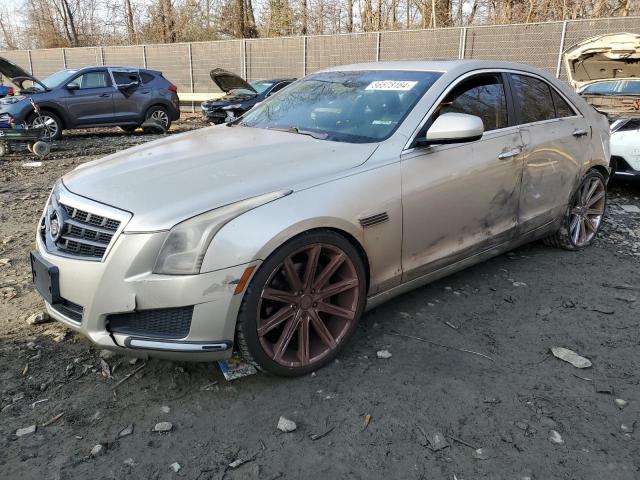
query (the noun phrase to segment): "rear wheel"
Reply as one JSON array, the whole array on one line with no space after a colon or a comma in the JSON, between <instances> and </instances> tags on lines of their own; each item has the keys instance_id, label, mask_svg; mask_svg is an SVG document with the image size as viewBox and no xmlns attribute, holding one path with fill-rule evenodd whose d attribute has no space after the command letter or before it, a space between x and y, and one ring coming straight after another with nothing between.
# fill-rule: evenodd
<instances>
[{"instance_id":1,"label":"rear wheel","mask_svg":"<svg viewBox=\"0 0 640 480\"><path fill-rule=\"evenodd\" d=\"M61 120L57 115L51 112L42 111L39 116L35 113L30 116L28 122L30 128L43 128L45 138L53 140L57 140L61 138L63 129Z\"/></svg>"},{"instance_id":2,"label":"rear wheel","mask_svg":"<svg viewBox=\"0 0 640 480\"><path fill-rule=\"evenodd\" d=\"M573 197L566 212L562 227L553 235L545 239L545 244L569 250L580 250L590 245L594 240L601 226L606 206L606 181L603 175L596 170L590 170L585 176Z\"/></svg>"},{"instance_id":3,"label":"rear wheel","mask_svg":"<svg viewBox=\"0 0 640 480\"><path fill-rule=\"evenodd\" d=\"M159 106L155 106L150 108L147 112L145 116L146 120L155 120L163 124L167 130L170 128L172 122L171 121L168 111L165 107Z\"/></svg>"},{"instance_id":4,"label":"rear wheel","mask_svg":"<svg viewBox=\"0 0 640 480\"><path fill-rule=\"evenodd\" d=\"M282 246L267 259L253 279L245 295L239 314L237 328L237 341L243 356L264 371L281 376L297 376L316 370L331 361L341 350L353 333L364 308L366 291L366 276L364 264L357 250L343 237L331 231L320 231L301 235Z\"/></svg>"}]
</instances>

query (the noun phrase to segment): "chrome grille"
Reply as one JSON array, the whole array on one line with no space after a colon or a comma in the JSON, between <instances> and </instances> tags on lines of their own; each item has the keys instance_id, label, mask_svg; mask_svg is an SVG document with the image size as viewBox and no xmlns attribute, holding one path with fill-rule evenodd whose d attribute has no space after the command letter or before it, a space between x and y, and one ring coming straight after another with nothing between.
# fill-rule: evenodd
<instances>
[{"instance_id":1,"label":"chrome grille","mask_svg":"<svg viewBox=\"0 0 640 480\"><path fill-rule=\"evenodd\" d=\"M55 243L56 247L62 251L66 251L78 256L98 258L102 258L117 229L120 225L119 221L85 211L60 203L60 206L65 210L69 217L64 223L64 230L61 237Z\"/></svg>"},{"instance_id":2,"label":"chrome grille","mask_svg":"<svg viewBox=\"0 0 640 480\"><path fill-rule=\"evenodd\" d=\"M104 259L113 243L130 218L131 214L97 202L77 196L67 191L62 184L57 184L52 192L40 224L40 235L45 248L50 252L57 255L94 261L100 261Z\"/></svg>"}]
</instances>

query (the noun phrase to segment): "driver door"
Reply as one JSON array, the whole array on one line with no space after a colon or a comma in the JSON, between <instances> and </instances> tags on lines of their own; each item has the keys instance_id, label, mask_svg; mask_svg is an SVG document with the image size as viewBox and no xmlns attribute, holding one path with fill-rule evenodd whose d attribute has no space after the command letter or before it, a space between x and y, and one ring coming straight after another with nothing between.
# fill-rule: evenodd
<instances>
[{"instance_id":1,"label":"driver door","mask_svg":"<svg viewBox=\"0 0 640 480\"><path fill-rule=\"evenodd\" d=\"M113 121L113 97L114 88L107 70L95 70L81 74L67 84L64 100L69 117L74 127L79 127L109 123Z\"/></svg>"},{"instance_id":2,"label":"driver door","mask_svg":"<svg viewBox=\"0 0 640 480\"><path fill-rule=\"evenodd\" d=\"M508 241L513 237L516 228L522 169L521 139L513 118L513 112L507 93L509 88L502 73L484 73L468 76L452 87L438 106L419 135L424 137L428 128L438 115L448 112L459 112L478 116L483 120L485 132L480 140L466 143L434 145L409 149L402 156L403 245L402 249L403 281L409 281Z\"/></svg>"}]
</instances>

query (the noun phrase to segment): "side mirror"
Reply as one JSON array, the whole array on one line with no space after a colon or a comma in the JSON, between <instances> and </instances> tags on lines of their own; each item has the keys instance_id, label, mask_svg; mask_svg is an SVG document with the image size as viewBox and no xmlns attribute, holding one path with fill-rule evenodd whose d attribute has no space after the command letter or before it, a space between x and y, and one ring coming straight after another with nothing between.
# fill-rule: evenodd
<instances>
[{"instance_id":1,"label":"side mirror","mask_svg":"<svg viewBox=\"0 0 640 480\"><path fill-rule=\"evenodd\" d=\"M67 85L66 86L65 88L70 91L80 90L80 86L77 84L71 83Z\"/></svg>"},{"instance_id":2,"label":"side mirror","mask_svg":"<svg viewBox=\"0 0 640 480\"><path fill-rule=\"evenodd\" d=\"M433 144L445 144L460 143L474 141L481 139L484 131L484 126L481 118L473 115L452 112L440 115L433 123L426 133L425 141L420 143Z\"/></svg>"}]
</instances>

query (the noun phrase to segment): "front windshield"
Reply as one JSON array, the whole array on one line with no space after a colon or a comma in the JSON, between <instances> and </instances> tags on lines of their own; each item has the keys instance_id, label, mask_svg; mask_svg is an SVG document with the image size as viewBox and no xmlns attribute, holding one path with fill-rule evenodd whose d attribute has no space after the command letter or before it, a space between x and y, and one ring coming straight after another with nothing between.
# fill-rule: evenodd
<instances>
[{"instance_id":1,"label":"front windshield","mask_svg":"<svg viewBox=\"0 0 640 480\"><path fill-rule=\"evenodd\" d=\"M610 95L623 94L632 94L636 95L640 94L640 80L618 80L616 81L610 81L600 82L587 86L582 93L589 94L601 94L605 95L610 94Z\"/></svg>"},{"instance_id":2,"label":"front windshield","mask_svg":"<svg viewBox=\"0 0 640 480\"><path fill-rule=\"evenodd\" d=\"M258 81L254 81L256 82L251 82L250 84L253 88L259 94L266 90L268 88L272 86L273 84L272 82Z\"/></svg>"},{"instance_id":3,"label":"front windshield","mask_svg":"<svg viewBox=\"0 0 640 480\"><path fill-rule=\"evenodd\" d=\"M248 113L239 125L268 129L281 129L314 134L317 138L354 143L378 142L387 138L394 132L418 101L440 76L439 72L391 71L373 71L325 72L311 75L289 86L282 94L271 97Z\"/></svg>"},{"instance_id":4,"label":"front windshield","mask_svg":"<svg viewBox=\"0 0 640 480\"><path fill-rule=\"evenodd\" d=\"M57 72L45 78L42 82L47 88L52 89L57 87L63 84L71 75L75 74L77 70L66 69Z\"/></svg>"}]
</instances>

